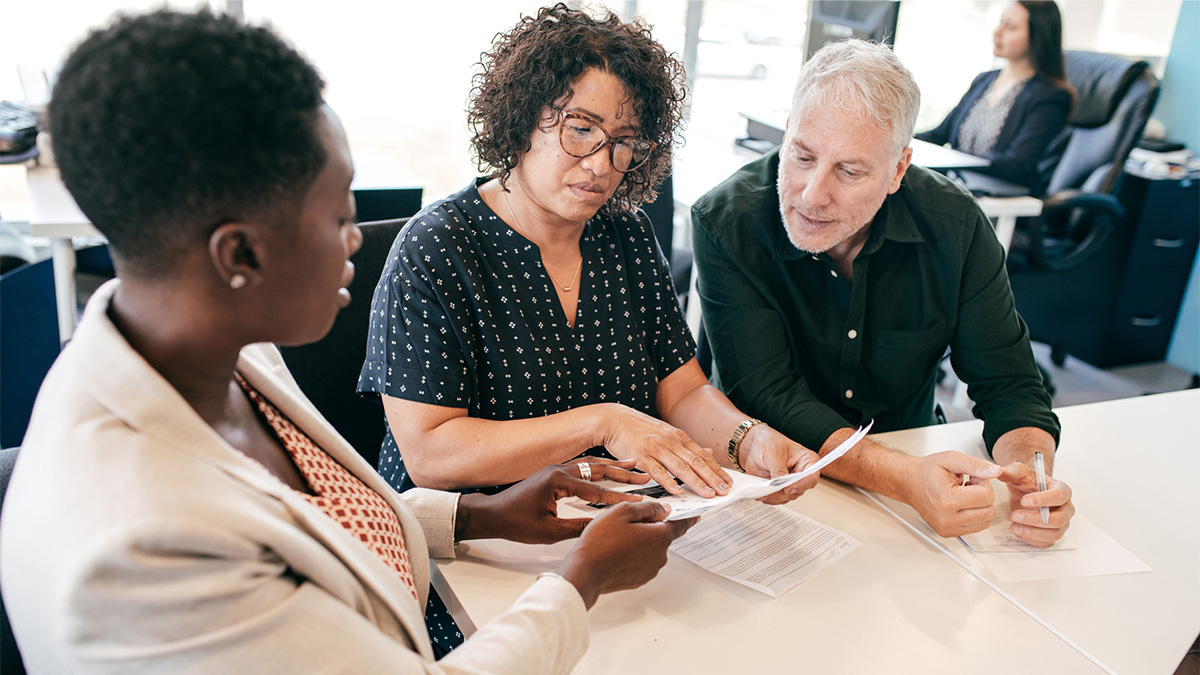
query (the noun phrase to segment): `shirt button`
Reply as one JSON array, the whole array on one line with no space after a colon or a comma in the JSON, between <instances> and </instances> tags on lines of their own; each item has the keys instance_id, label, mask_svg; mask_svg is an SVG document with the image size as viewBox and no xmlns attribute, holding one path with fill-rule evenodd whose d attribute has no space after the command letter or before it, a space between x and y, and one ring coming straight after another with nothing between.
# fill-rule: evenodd
<instances>
[{"instance_id":1,"label":"shirt button","mask_svg":"<svg viewBox=\"0 0 1200 675\"><path fill-rule=\"evenodd\" d=\"M851 329L848 333L848 338L853 339L857 337L857 331L853 329Z\"/></svg>"},{"instance_id":2,"label":"shirt button","mask_svg":"<svg viewBox=\"0 0 1200 675\"><path fill-rule=\"evenodd\" d=\"M845 391L845 396L848 400L849 399L853 398L853 391L849 389Z\"/></svg>"},{"instance_id":3,"label":"shirt button","mask_svg":"<svg viewBox=\"0 0 1200 675\"><path fill-rule=\"evenodd\" d=\"M832 270L830 270L831 274L833 277L837 277L838 275L836 271Z\"/></svg>"}]
</instances>

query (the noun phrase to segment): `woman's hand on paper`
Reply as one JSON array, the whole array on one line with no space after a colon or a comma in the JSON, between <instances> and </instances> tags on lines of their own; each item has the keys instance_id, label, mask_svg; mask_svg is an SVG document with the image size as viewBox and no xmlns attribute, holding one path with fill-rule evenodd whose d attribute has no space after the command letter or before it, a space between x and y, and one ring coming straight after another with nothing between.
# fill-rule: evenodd
<instances>
[{"instance_id":1,"label":"woman's hand on paper","mask_svg":"<svg viewBox=\"0 0 1200 675\"><path fill-rule=\"evenodd\" d=\"M732 483L727 473L716 461L709 450L698 445L683 431L661 420L619 404L602 404L607 412L606 432L603 444L608 452L619 459L635 460L637 468L646 473L673 494L682 494L683 490L672 477L677 478L699 495L709 497L727 493Z\"/></svg>"}]
</instances>

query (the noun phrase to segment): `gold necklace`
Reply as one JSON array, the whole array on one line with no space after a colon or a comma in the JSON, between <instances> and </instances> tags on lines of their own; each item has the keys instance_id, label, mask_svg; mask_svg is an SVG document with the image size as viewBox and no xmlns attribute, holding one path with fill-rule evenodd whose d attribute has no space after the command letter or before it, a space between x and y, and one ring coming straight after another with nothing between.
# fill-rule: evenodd
<instances>
[{"instance_id":1,"label":"gold necklace","mask_svg":"<svg viewBox=\"0 0 1200 675\"><path fill-rule=\"evenodd\" d=\"M551 278L553 283L564 292L570 292L574 286L577 277L581 271L583 257L581 252L579 261L576 269L569 280L568 284L564 286L558 280L548 266L543 260L543 267ZM516 230L527 239L529 238L520 226L514 211L511 207L507 191L501 189L507 207L513 219L513 223Z\"/></svg>"}]
</instances>

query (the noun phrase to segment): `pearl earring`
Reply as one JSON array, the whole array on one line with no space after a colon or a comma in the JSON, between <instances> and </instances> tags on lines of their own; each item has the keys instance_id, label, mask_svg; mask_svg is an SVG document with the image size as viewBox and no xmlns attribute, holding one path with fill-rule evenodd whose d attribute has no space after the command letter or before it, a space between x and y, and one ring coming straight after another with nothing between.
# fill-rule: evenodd
<instances>
[{"instance_id":1,"label":"pearl earring","mask_svg":"<svg viewBox=\"0 0 1200 675\"><path fill-rule=\"evenodd\" d=\"M245 276L240 274L234 274L230 279L229 285L232 289L236 290L241 288L246 285L247 280Z\"/></svg>"}]
</instances>

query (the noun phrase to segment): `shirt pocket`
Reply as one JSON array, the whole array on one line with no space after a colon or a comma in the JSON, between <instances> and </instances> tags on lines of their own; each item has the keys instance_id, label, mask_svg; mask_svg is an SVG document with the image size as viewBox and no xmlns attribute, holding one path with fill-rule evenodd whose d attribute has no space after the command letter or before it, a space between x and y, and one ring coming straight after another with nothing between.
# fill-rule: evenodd
<instances>
[{"instance_id":1,"label":"shirt pocket","mask_svg":"<svg viewBox=\"0 0 1200 675\"><path fill-rule=\"evenodd\" d=\"M940 344L943 350L947 344L944 335L944 321L939 320L929 327L919 330L878 330L874 331L872 342L877 350L887 350L901 348L909 349L916 348L931 348Z\"/></svg>"},{"instance_id":2,"label":"shirt pocket","mask_svg":"<svg viewBox=\"0 0 1200 675\"><path fill-rule=\"evenodd\" d=\"M873 347L865 365L867 381L857 383L860 388L867 386L883 401L895 405L916 395L945 352L947 341L944 321L939 320L929 327L918 330L875 330L869 344Z\"/></svg>"}]
</instances>

